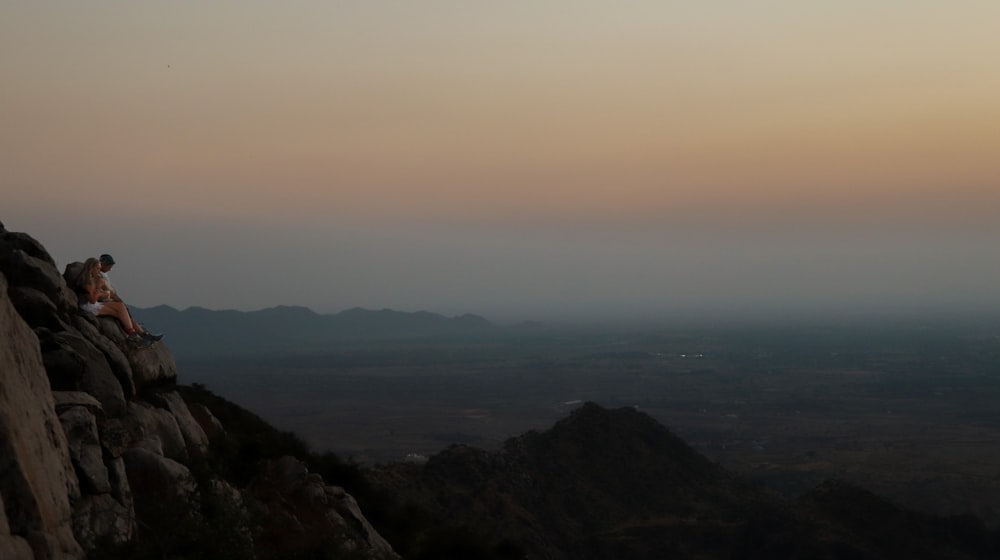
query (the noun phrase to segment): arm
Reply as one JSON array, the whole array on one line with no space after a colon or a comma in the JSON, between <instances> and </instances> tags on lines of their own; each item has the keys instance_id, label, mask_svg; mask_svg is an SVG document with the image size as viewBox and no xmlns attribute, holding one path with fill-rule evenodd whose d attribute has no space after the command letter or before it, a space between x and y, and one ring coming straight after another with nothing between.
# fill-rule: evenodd
<instances>
[{"instance_id":1,"label":"arm","mask_svg":"<svg viewBox=\"0 0 1000 560\"><path fill-rule=\"evenodd\" d=\"M98 302L102 293L100 288L96 282L90 282L85 286L85 290L87 298L88 303L94 304Z\"/></svg>"},{"instance_id":2,"label":"arm","mask_svg":"<svg viewBox=\"0 0 1000 560\"><path fill-rule=\"evenodd\" d=\"M101 277L96 283L99 301L120 301L109 283L105 278Z\"/></svg>"},{"instance_id":3,"label":"arm","mask_svg":"<svg viewBox=\"0 0 1000 560\"><path fill-rule=\"evenodd\" d=\"M100 296L102 301L116 301L120 302L122 301L105 276L102 275L99 281L99 287L102 292Z\"/></svg>"}]
</instances>

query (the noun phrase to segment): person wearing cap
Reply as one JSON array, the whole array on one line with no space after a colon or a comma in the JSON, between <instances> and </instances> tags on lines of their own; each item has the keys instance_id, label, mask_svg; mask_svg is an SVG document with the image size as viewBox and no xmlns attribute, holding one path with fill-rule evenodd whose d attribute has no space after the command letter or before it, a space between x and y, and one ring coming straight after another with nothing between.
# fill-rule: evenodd
<instances>
[{"instance_id":1,"label":"person wearing cap","mask_svg":"<svg viewBox=\"0 0 1000 560\"><path fill-rule=\"evenodd\" d=\"M94 315L105 315L115 317L121 324L130 342L138 344L152 344L153 340L145 336L131 316L125 303L107 300L101 301L103 293L103 283L101 279L99 259L89 257L80 267L74 283L73 288L78 296L80 308Z\"/></svg>"},{"instance_id":2,"label":"person wearing cap","mask_svg":"<svg viewBox=\"0 0 1000 560\"><path fill-rule=\"evenodd\" d=\"M99 259L100 267L101 287L100 285L101 297L99 301L106 302L115 302L124 303L112 286L108 274L116 263L114 258L109 254L105 253L100 255ZM138 333L144 338L152 342L156 342L163 338L163 334L149 332L139 323L135 321L135 326Z\"/></svg>"},{"instance_id":3,"label":"person wearing cap","mask_svg":"<svg viewBox=\"0 0 1000 560\"><path fill-rule=\"evenodd\" d=\"M108 274L115 264L114 258L109 254L103 254L99 256L100 268L100 274L104 285L102 291L106 293L106 296L102 297L102 300L107 301L122 301L113 288L109 278Z\"/></svg>"}]
</instances>

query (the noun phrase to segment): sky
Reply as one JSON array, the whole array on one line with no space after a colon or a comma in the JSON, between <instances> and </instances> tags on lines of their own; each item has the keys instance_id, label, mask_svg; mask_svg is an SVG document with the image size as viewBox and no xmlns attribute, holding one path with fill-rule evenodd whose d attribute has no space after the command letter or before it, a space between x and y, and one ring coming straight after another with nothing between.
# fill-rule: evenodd
<instances>
[{"instance_id":1,"label":"sky","mask_svg":"<svg viewBox=\"0 0 1000 560\"><path fill-rule=\"evenodd\" d=\"M253 1L5 1L0 8L0 221L43 242L59 266L107 251L116 257L115 285L131 305L253 310L279 305L302 305L327 314L354 307L481 315L499 322L801 316L828 317L955 310L1000 310L1000 4L993 0L689 1Z\"/></svg>"}]
</instances>

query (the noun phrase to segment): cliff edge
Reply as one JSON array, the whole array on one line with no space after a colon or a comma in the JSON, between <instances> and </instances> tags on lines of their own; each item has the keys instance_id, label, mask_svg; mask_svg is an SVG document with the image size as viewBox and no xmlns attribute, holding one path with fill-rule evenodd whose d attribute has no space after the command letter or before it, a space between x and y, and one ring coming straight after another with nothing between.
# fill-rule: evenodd
<instances>
[{"instance_id":1,"label":"cliff edge","mask_svg":"<svg viewBox=\"0 0 1000 560\"><path fill-rule=\"evenodd\" d=\"M31 560L132 557L153 549L160 555L192 545L217 550L216 558L270 558L292 553L306 556L312 550L345 551L362 558L399 558L365 518L353 498L341 488L329 485L296 457L249 457L244 480L227 479L217 450L234 446L225 426L206 405L186 402L178 386L175 360L164 342L141 348L130 345L116 320L79 311L75 296L44 246L27 234L8 231L0 223L0 559Z\"/></svg>"}]
</instances>

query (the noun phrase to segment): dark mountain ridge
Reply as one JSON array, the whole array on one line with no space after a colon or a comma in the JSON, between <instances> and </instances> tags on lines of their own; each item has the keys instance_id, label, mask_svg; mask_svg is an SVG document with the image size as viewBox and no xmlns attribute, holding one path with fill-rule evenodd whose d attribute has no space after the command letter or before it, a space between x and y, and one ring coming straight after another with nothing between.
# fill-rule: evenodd
<instances>
[{"instance_id":1,"label":"dark mountain ridge","mask_svg":"<svg viewBox=\"0 0 1000 560\"><path fill-rule=\"evenodd\" d=\"M532 432L510 439L498 453L455 444L421 465L389 465L371 469L369 477L387 493L429 508L438 520L458 520L482 531L485 527L498 548L505 543L525 552L526 557L552 559L671 558L991 558L997 551L996 533L991 534L973 517L943 518L908 511L859 488L832 480L797 501L789 501L714 464L649 416L632 408L609 410L588 402L545 432Z\"/></svg>"},{"instance_id":2,"label":"dark mountain ridge","mask_svg":"<svg viewBox=\"0 0 1000 560\"><path fill-rule=\"evenodd\" d=\"M354 308L331 314L320 314L301 306L278 306L255 311L217 310L195 307L180 310L164 305L147 308L132 308L134 316L151 329L168 333L172 350L179 357L236 354L258 355L272 352L307 353L333 344L360 340L375 341L415 339L437 336L461 337L491 333L496 327L483 317L470 314L452 317L424 311L404 312L387 309L373 310Z\"/></svg>"}]
</instances>

